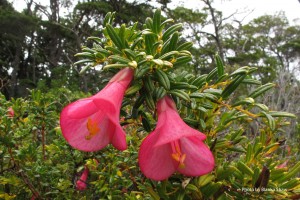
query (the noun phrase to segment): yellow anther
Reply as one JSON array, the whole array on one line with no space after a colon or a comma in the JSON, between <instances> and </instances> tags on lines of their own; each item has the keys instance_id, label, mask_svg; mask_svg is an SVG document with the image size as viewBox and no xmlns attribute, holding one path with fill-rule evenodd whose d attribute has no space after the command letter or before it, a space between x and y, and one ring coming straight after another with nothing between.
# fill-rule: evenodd
<instances>
[{"instance_id":1,"label":"yellow anther","mask_svg":"<svg viewBox=\"0 0 300 200\"><path fill-rule=\"evenodd\" d=\"M172 150L173 154L172 152L171 156L175 161L179 162L179 168L185 168L185 166L184 162L186 158L186 154L183 154L181 151L180 146L178 141L174 141L176 142L172 142Z\"/></svg>"},{"instance_id":2,"label":"yellow anther","mask_svg":"<svg viewBox=\"0 0 300 200\"><path fill-rule=\"evenodd\" d=\"M88 140L89 140L99 132L100 132L100 128L98 126L96 121L94 121L90 118L88 118L87 124L87 128L89 132L89 135L85 136L85 139Z\"/></svg>"}]
</instances>

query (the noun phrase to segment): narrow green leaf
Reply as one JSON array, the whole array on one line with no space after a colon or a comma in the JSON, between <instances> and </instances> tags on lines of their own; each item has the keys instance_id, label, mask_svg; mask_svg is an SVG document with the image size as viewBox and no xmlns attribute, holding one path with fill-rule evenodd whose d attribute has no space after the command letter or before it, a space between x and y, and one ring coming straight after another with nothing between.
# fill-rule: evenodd
<instances>
[{"instance_id":1,"label":"narrow green leaf","mask_svg":"<svg viewBox=\"0 0 300 200\"><path fill-rule=\"evenodd\" d=\"M157 101L165 96L167 92L166 91L163 87L156 87L153 92L154 94L154 96Z\"/></svg>"},{"instance_id":2,"label":"narrow green leaf","mask_svg":"<svg viewBox=\"0 0 300 200\"><path fill-rule=\"evenodd\" d=\"M168 19L167 19L161 23L160 27L160 31L162 31L162 30L167 23L175 22L174 21L174 20L170 18Z\"/></svg>"},{"instance_id":3,"label":"narrow green leaf","mask_svg":"<svg viewBox=\"0 0 300 200\"><path fill-rule=\"evenodd\" d=\"M263 111L260 113L263 114L267 119L269 126L272 131L274 131L276 126L275 125L275 121L273 117L269 114Z\"/></svg>"},{"instance_id":4,"label":"narrow green leaf","mask_svg":"<svg viewBox=\"0 0 300 200\"><path fill-rule=\"evenodd\" d=\"M219 83L228 78L228 73L226 73L221 76L216 80L216 84Z\"/></svg>"},{"instance_id":5,"label":"narrow green leaf","mask_svg":"<svg viewBox=\"0 0 300 200\"><path fill-rule=\"evenodd\" d=\"M292 189L296 187L296 186L300 186L300 179L292 179L288 181L281 185L280 188L287 189Z\"/></svg>"},{"instance_id":6,"label":"narrow green leaf","mask_svg":"<svg viewBox=\"0 0 300 200\"><path fill-rule=\"evenodd\" d=\"M245 84L246 84L261 85L261 81L256 80L251 78L246 78L241 82Z\"/></svg>"},{"instance_id":7,"label":"narrow green leaf","mask_svg":"<svg viewBox=\"0 0 300 200\"><path fill-rule=\"evenodd\" d=\"M246 74L241 74L243 75L236 76L230 83L227 87L226 86L222 93L222 97L225 99L236 90L238 86L239 86L246 76Z\"/></svg>"},{"instance_id":8,"label":"narrow green leaf","mask_svg":"<svg viewBox=\"0 0 300 200\"><path fill-rule=\"evenodd\" d=\"M184 56L176 58L176 62L172 64L174 65L172 66L177 66L186 64L192 60L192 57L190 56Z\"/></svg>"},{"instance_id":9,"label":"narrow green leaf","mask_svg":"<svg viewBox=\"0 0 300 200\"><path fill-rule=\"evenodd\" d=\"M170 58L174 56L176 56L180 53L177 51L171 51L169 52L164 54L157 59L165 60Z\"/></svg>"},{"instance_id":10,"label":"narrow green leaf","mask_svg":"<svg viewBox=\"0 0 300 200\"><path fill-rule=\"evenodd\" d=\"M248 162L251 160L252 154L252 145L248 145L247 149L246 158L245 156L245 161Z\"/></svg>"},{"instance_id":11,"label":"narrow green leaf","mask_svg":"<svg viewBox=\"0 0 300 200\"><path fill-rule=\"evenodd\" d=\"M160 59L154 59L150 61L152 61L152 62L159 66L163 66L164 62Z\"/></svg>"},{"instance_id":12,"label":"narrow green leaf","mask_svg":"<svg viewBox=\"0 0 300 200\"><path fill-rule=\"evenodd\" d=\"M207 75L206 80L206 82L208 82L212 80L217 74L217 68L215 68Z\"/></svg>"},{"instance_id":13,"label":"narrow green leaf","mask_svg":"<svg viewBox=\"0 0 300 200\"><path fill-rule=\"evenodd\" d=\"M150 93L155 89L154 84L150 77L151 76L146 76L144 80L142 81L144 81L144 85L148 93Z\"/></svg>"},{"instance_id":14,"label":"narrow green leaf","mask_svg":"<svg viewBox=\"0 0 300 200\"><path fill-rule=\"evenodd\" d=\"M84 73L85 71L91 67L91 65L87 65L85 66L81 69L79 73L80 75Z\"/></svg>"},{"instance_id":15,"label":"narrow green leaf","mask_svg":"<svg viewBox=\"0 0 300 200\"><path fill-rule=\"evenodd\" d=\"M93 54L89 52L80 52L82 53L78 53L73 56L80 57L85 57L93 59L95 58L94 54Z\"/></svg>"},{"instance_id":16,"label":"narrow green leaf","mask_svg":"<svg viewBox=\"0 0 300 200\"><path fill-rule=\"evenodd\" d=\"M125 49L123 50L127 57L130 59L134 60L137 56L137 55L133 50L129 49Z\"/></svg>"},{"instance_id":17,"label":"narrow green leaf","mask_svg":"<svg viewBox=\"0 0 300 200\"><path fill-rule=\"evenodd\" d=\"M105 46L105 49L111 52L110 55L112 53L113 54L117 54L121 55L124 53L117 48L112 46Z\"/></svg>"},{"instance_id":18,"label":"narrow green leaf","mask_svg":"<svg viewBox=\"0 0 300 200\"><path fill-rule=\"evenodd\" d=\"M251 176L252 177L254 173L246 164L241 161L240 160L237 164L237 168L242 172Z\"/></svg>"},{"instance_id":19,"label":"narrow green leaf","mask_svg":"<svg viewBox=\"0 0 300 200\"><path fill-rule=\"evenodd\" d=\"M113 12L114 13L109 12L105 15L103 23L105 27L106 25L107 24L111 24L113 20L114 16L115 13Z\"/></svg>"},{"instance_id":20,"label":"narrow green leaf","mask_svg":"<svg viewBox=\"0 0 300 200\"><path fill-rule=\"evenodd\" d=\"M244 74L248 74L249 72L252 68L248 66L244 66L244 67L239 68L229 75L231 77L237 75ZM253 69L255 69L254 67Z\"/></svg>"},{"instance_id":21,"label":"narrow green leaf","mask_svg":"<svg viewBox=\"0 0 300 200\"><path fill-rule=\"evenodd\" d=\"M172 82L171 85L171 89L184 89L188 90L192 89L193 90L197 90L198 88L196 86L188 84L189 83L183 82Z\"/></svg>"},{"instance_id":22,"label":"narrow green leaf","mask_svg":"<svg viewBox=\"0 0 300 200\"><path fill-rule=\"evenodd\" d=\"M147 17L145 21L146 28L151 29L149 30L153 30L153 20L149 17Z\"/></svg>"},{"instance_id":23,"label":"narrow green leaf","mask_svg":"<svg viewBox=\"0 0 300 200\"><path fill-rule=\"evenodd\" d=\"M218 89L211 88L207 89L202 92L207 93L217 96L220 96L222 92L222 90Z\"/></svg>"},{"instance_id":24,"label":"narrow green leaf","mask_svg":"<svg viewBox=\"0 0 300 200\"><path fill-rule=\"evenodd\" d=\"M153 187L147 187L147 189L149 193L154 200L160 200L160 196L151 188Z\"/></svg>"},{"instance_id":25,"label":"narrow green leaf","mask_svg":"<svg viewBox=\"0 0 300 200\"><path fill-rule=\"evenodd\" d=\"M193 93L189 95L191 99L192 98L196 98L203 99L205 98L205 95L204 94L199 92L194 92L196 93Z\"/></svg>"},{"instance_id":26,"label":"narrow green leaf","mask_svg":"<svg viewBox=\"0 0 300 200\"><path fill-rule=\"evenodd\" d=\"M218 54L216 55L215 56L215 61L217 66L218 76L221 77L224 73L224 66L221 58Z\"/></svg>"},{"instance_id":27,"label":"narrow green leaf","mask_svg":"<svg viewBox=\"0 0 300 200\"><path fill-rule=\"evenodd\" d=\"M143 37L140 37L138 38L134 41L130 47L131 50L133 50L143 41Z\"/></svg>"},{"instance_id":28,"label":"narrow green leaf","mask_svg":"<svg viewBox=\"0 0 300 200\"><path fill-rule=\"evenodd\" d=\"M207 175L203 175L199 177L197 182L200 187L201 187L211 182L215 179L215 176L212 174L205 174Z\"/></svg>"},{"instance_id":29,"label":"narrow green leaf","mask_svg":"<svg viewBox=\"0 0 300 200\"><path fill-rule=\"evenodd\" d=\"M189 50L193 45L193 43L191 42L186 42L184 43L179 45L176 50L178 51L185 50Z\"/></svg>"},{"instance_id":30,"label":"narrow green leaf","mask_svg":"<svg viewBox=\"0 0 300 200\"><path fill-rule=\"evenodd\" d=\"M206 82L207 74L206 74L199 76L193 80L191 84L197 86L198 88L202 87L205 83Z\"/></svg>"},{"instance_id":31,"label":"narrow green leaf","mask_svg":"<svg viewBox=\"0 0 300 200\"><path fill-rule=\"evenodd\" d=\"M202 192L206 197L207 198L211 197L212 196L221 188L222 184L223 183L218 182L214 183L216 182L212 182L208 184L207 184L200 189Z\"/></svg>"},{"instance_id":32,"label":"narrow green leaf","mask_svg":"<svg viewBox=\"0 0 300 200\"><path fill-rule=\"evenodd\" d=\"M137 83L133 85L127 89L125 93L126 95L130 95L134 94L142 88L142 84L138 83Z\"/></svg>"},{"instance_id":33,"label":"narrow green leaf","mask_svg":"<svg viewBox=\"0 0 300 200\"><path fill-rule=\"evenodd\" d=\"M188 125L195 126L195 127L198 126L199 122L196 120L188 118L183 118L183 121L187 123Z\"/></svg>"},{"instance_id":34,"label":"narrow green leaf","mask_svg":"<svg viewBox=\"0 0 300 200\"><path fill-rule=\"evenodd\" d=\"M125 48L125 40L126 26L125 24L122 24L119 30L119 31L118 35L121 40L122 46L123 47Z\"/></svg>"},{"instance_id":35,"label":"narrow green leaf","mask_svg":"<svg viewBox=\"0 0 300 200\"><path fill-rule=\"evenodd\" d=\"M156 10L153 17L153 29L152 29L155 34L158 34L160 29L161 21L161 11L160 9L156 9Z\"/></svg>"},{"instance_id":36,"label":"narrow green leaf","mask_svg":"<svg viewBox=\"0 0 300 200\"><path fill-rule=\"evenodd\" d=\"M112 68L117 68L118 69L128 67L128 64L109 64L107 65L106 65L102 68L105 70Z\"/></svg>"},{"instance_id":37,"label":"narrow green leaf","mask_svg":"<svg viewBox=\"0 0 300 200\"><path fill-rule=\"evenodd\" d=\"M164 87L167 91L170 90L170 81L166 73L159 69L156 69L156 73L158 80L158 81L160 84L160 85Z\"/></svg>"},{"instance_id":38,"label":"narrow green leaf","mask_svg":"<svg viewBox=\"0 0 300 200\"><path fill-rule=\"evenodd\" d=\"M275 86L276 85L272 83L268 83L266 84L261 86L257 88L249 94L249 97L255 98L259 96L265 92L269 90Z\"/></svg>"},{"instance_id":39,"label":"narrow green leaf","mask_svg":"<svg viewBox=\"0 0 300 200\"><path fill-rule=\"evenodd\" d=\"M150 66L145 65L141 66L139 64L137 65L140 66L140 67L135 70L135 76L137 79L142 77L147 73L150 71Z\"/></svg>"},{"instance_id":40,"label":"narrow green leaf","mask_svg":"<svg viewBox=\"0 0 300 200\"><path fill-rule=\"evenodd\" d=\"M113 42L120 50L124 48L124 46L121 39L117 33L116 32L114 28L109 24L106 25L107 32L109 36Z\"/></svg>"},{"instance_id":41,"label":"narrow green leaf","mask_svg":"<svg viewBox=\"0 0 300 200\"><path fill-rule=\"evenodd\" d=\"M235 102L232 106L234 107L239 105L243 105L254 104L255 102L255 100L254 99L250 97L251 98L246 98L242 100Z\"/></svg>"},{"instance_id":42,"label":"narrow green leaf","mask_svg":"<svg viewBox=\"0 0 300 200\"><path fill-rule=\"evenodd\" d=\"M196 192L199 192L199 190L196 186L192 184L188 184L185 189L188 190Z\"/></svg>"},{"instance_id":43,"label":"narrow green leaf","mask_svg":"<svg viewBox=\"0 0 300 200\"><path fill-rule=\"evenodd\" d=\"M132 61L124 57L117 55L112 55L107 58L110 59L114 61L115 62L120 62L122 64L127 64Z\"/></svg>"},{"instance_id":44,"label":"narrow green leaf","mask_svg":"<svg viewBox=\"0 0 300 200\"><path fill-rule=\"evenodd\" d=\"M148 55L152 55L153 53L153 44L155 44L155 40L153 36L154 35L145 35L145 40L146 52Z\"/></svg>"},{"instance_id":45,"label":"narrow green leaf","mask_svg":"<svg viewBox=\"0 0 300 200\"><path fill-rule=\"evenodd\" d=\"M296 118L296 115L295 115L291 113L286 112L274 111L270 111L269 114L270 115L273 117L283 117Z\"/></svg>"},{"instance_id":46,"label":"narrow green leaf","mask_svg":"<svg viewBox=\"0 0 300 200\"><path fill-rule=\"evenodd\" d=\"M145 95L146 99L145 97L146 103L147 105L150 110L155 110L155 105L152 95L150 93L146 93Z\"/></svg>"},{"instance_id":47,"label":"narrow green leaf","mask_svg":"<svg viewBox=\"0 0 300 200\"><path fill-rule=\"evenodd\" d=\"M167 50L165 51L171 51L176 50L177 45L179 37L179 33L176 31L172 36L170 42L170 43ZM162 53L164 53L163 51Z\"/></svg>"},{"instance_id":48,"label":"narrow green leaf","mask_svg":"<svg viewBox=\"0 0 300 200\"><path fill-rule=\"evenodd\" d=\"M162 40L164 41L168 40L171 35L182 28L182 24L180 22L179 24L175 24L170 27L163 33Z\"/></svg>"},{"instance_id":49,"label":"narrow green leaf","mask_svg":"<svg viewBox=\"0 0 300 200\"><path fill-rule=\"evenodd\" d=\"M190 98L188 94L182 90L174 89L176 90L170 90L168 93L178 97L184 100L189 101L190 101Z\"/></svg>"},{"instance_id":50,"label":"narrow green leaf","mask_svg":"<svg viewBox=\"0 0 300 200\"><path fill-rule=\"evenodd\" d=\"M254 103L256 104L252 104L255 106L266 112L270 111L269 110L269 109L266 105L258 103Z\"/></svg>"},{"instance_id":51,"label":"narrow green leaf","mask_svg":"<svg viewBox=\"0 0 300 200\"><path fill-rule=\"evenodd\" d=\"M145 96L144 95L140 95L140 97L139 95L135 102L133 106L133 107L137 109L142 105L145 100Z\"/></svg>"},{"instance_id":52,"label":"narrow green leaf","mask_svg":"<svg viewBox=\"0 0 300 200\"><path fill-rule=\"evenodd\" d=\"M93 54L98 52L94 49L89 48L87 47L83 47L82 50L84 52L89 52Z\"/></svg>"},{"instance_id":53,"label":"narrow green leaf","mask_svg":"<svg viewBox=\"0 0 300 200\"><path fill-rule=\"evenodd\" d=\"M145 131L150 132L152 130L150 120L149 120L147 115L143 112L140 112L141 114L143 129L144 127Z\"/></svg>"},{"instance_id":54,"label":"narrow green leaf","mask_svg":"<svg viewBox=\"0 0 300 200\"><path fill-rule=\"evenodd\" d=\"M74 63L74 65L82 64L83 63L90 63L95 61L88 59L83 59L81 60L80 60Z\"/></svg>"}]
</instances>

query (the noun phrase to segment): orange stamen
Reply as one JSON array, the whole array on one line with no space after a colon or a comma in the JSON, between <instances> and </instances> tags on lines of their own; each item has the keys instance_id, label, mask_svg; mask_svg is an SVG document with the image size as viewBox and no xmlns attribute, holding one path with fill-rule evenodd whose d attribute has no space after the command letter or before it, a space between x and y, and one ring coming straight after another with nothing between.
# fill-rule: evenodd
<instances>
[{"instance_id":1,"label":"orange stamen","mask_svg":"<svg viewBox=\"0 0 300 200\"><path fill-rule=\"evenodd\" d=\"M88 118L87 124L87 128L89 132L89 135L85 136L86 141L87 140L89 140L93 137L99 132L100 132L100 128L98 126L96 121L94 121L90 118Z\"/></svg>"},{"instance_id":2,"label":"orange stamen","mask_svg":"<svg viewBox=\"0 0 300 200\"><path fill-rule=\"evenodd\" d=\"M186 154L183 154L181 151L180 145L178 141L178 140L176 141L171 143L172 148L172 152L173 152L171 155L174 160L178 162L179 162L179 168L185 168L185 166L184 162L186 158Z\"/></svg>"}]
</instances>

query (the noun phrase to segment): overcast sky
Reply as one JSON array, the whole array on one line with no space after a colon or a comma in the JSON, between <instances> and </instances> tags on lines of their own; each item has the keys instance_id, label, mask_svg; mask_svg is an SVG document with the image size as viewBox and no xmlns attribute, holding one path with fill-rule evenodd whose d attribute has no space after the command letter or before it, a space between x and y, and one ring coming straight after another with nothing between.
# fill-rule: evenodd
<instances>
[{"instance_id":1,"label":"overcast sky","mask_svg":"<svg viewBox=\"0 0 300 200\"><path fill-rule=\"evenodd\" d=\"M299 20L294 23L300 24L300 4L299 0L214 0L213 7L215 7L223 12L224 16L228 16L238 10L241 14L235 16L243 18L245 16L247 16L244 22L247 22L254 18L267 14L272 15L280 11L284 11L288 19L292 23L294 19L298 18ZM194 9L198 7L202 7L203 3L199 0L174 0L177 1L176 5L185 5L186 7Z\"/></svg>"},{"instance_id":2,"label":"overcast sky","mask_svg":"<svg viewBox=\"0 0 300 200\"><path fill-rule=\"evenodd\" d=\"M247 16L243 22L247 22L256 17L266 14L274 14L280 11L284 11L287 17L292 24L297 23L295 24L300 24L300 4L299 0L214 0L213 6L220 10L224 13L224 16L228 16L238 10L242 14L236 15L236 18L243 18ZM174 6L183 5L186 7L194 9L198 7L198 8L202 8L201 0L174 0L172 1L177 2L172 5ZM13 3L14 7L20 12L26 5L24 0L8 0ZM48 4L49 0L36 0L36 2L42 2L43 5ZM293 20L298 18L294 23Z\"/></svg>"}]
</instances>

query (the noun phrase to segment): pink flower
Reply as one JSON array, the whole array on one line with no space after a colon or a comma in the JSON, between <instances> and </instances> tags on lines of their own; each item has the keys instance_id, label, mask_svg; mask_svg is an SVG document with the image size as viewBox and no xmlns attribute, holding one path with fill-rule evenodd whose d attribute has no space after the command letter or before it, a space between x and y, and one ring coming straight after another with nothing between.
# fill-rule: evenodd
<instances>
[{"instance_id":1,"label":"pink flower","mask_svg":"<svg viewBox=\"0 0 300 200\"><path fill-rule=\"evenodd\" d=\"M13 118L14 116L14 111L12 107L9 107L7 111L7 114L9 118Z\"/></svg>"},{"instance_id":2,"label":"pink flower","mask_svg":"<svg viewBox=\"0 0 300 200\"><path fill-rule=\"evenodd\" d=\"M63 135L69 144L75 148L84 151L96 151L102 149L110 143L119 150L125 150L127 147L125 133L119 123L119 118L122 101L125 92L133 77L133 70L129 68L124 68L118 72L102 90L94 96L76 101L70 104L63 109L60 116L60 124Z\"/></svg>"},{"instance_id":3,"label":"pink flower","mask_svg":"<svg viewBox=\"0 0 300 200\"><path fill-rule=\"evenodd\" d=\"M85 166L85 168L80 178L76 183L76 189L82 191L86 189L87 187L86 181L87 181L89 171L88 167Z\"/></svg>"},{"instance_id":4,"label":"pink flower","mask_svg":"<svg viewBox=\"0 0 300 200\"><path fill-rule=\"evenodd\" d=\"M166 96L157 102L158 121L156 129L145 138L141 145L138 157L141 170L146 177L158 181L166 179L177 171L187 176L199 176L211 172L214 167L214 159L213 155L207 146L202 142L207 138L204 134L190 127L184 123L177 112L175 104L171 98Z\"/></svg>"}]
</instances>

